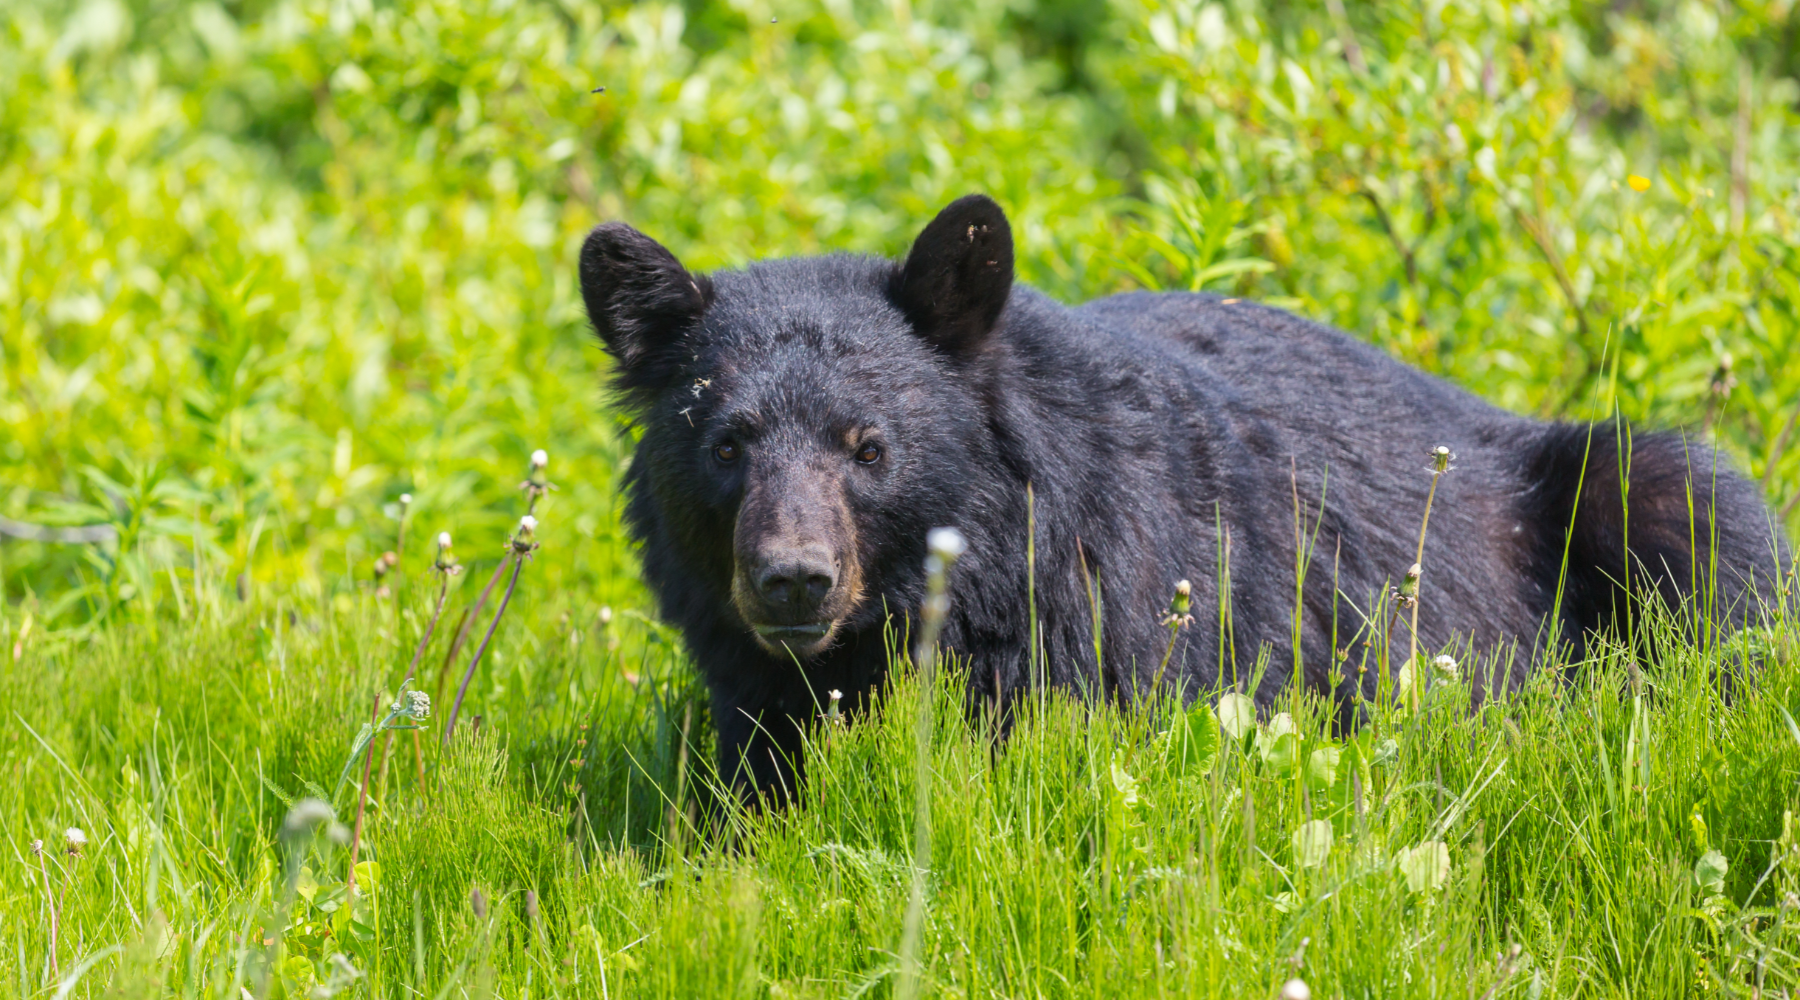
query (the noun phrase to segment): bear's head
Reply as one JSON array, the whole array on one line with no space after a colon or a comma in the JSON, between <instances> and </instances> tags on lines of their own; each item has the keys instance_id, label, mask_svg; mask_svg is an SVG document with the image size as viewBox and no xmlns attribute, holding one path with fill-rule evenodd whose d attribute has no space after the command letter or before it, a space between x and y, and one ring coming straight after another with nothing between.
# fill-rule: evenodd
<instances>
[{"instance_id":1,"label":"bear's head","mask_svg":"<svg viewBox=\"0 0 1800 1000\"><path fill-rule=\"evenodd\" d=\"M1003 211L988 197L970 194L946 207L917 237L904 263L845 255L767 261L709 277L690 273L664 246L627 225L615 222L595 228L582 248L578 274L589 317L616 366L615 384L644 432L630 477L632 523L649 549L645 570L686 602L728 603L739 625L774 655L810 658L830 648L845 631L870 627L922 596L923 544L929 527L955 523L980 460L971 445L987 427L979 360L991 347L1013 284L1013 240Z\"/></svg>"}]
</instances>

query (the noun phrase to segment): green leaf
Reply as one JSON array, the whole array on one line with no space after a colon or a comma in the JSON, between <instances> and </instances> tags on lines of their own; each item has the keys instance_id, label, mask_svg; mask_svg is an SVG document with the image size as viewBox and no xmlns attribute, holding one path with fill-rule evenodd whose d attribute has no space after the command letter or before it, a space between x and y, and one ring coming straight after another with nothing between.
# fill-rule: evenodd
<instances>
[{"instance_id":1,"label":"green leaf","mask_svg":"<svg viewBox=\"0 0 1800 1000\"><path fill-rule=\"evenodd\" d=\"M1300 739L1295 733L1284 733L1268 736L1258 733L1258 751L1263 761L1280 774L1290 774L1299 765Z\"/></svg>"},{"instance_id":2,"label":"green leaf","mask_svg":"<svg viewBox=\"0 0 1800 1000\"><path fill-rule=\"evenodd\" d=\"M1137 780L1122 768L1116 760L1110 763L1110 771L1111 781L1119 802L1126 807L1132 807L1138 803Z\"/></svg>"},{"instance_id":3,"label":"green leaf","mask_svg":"<svg viewBox=\"0 0 1800 1000\"><path fill-rule=\"evenodd\" d=\"M1295 863L1304 868L1315 868L1323 865L1331 850L1334 836L1331 822L1327 819L1318 819L1300 825L1293 833L1291 839Z\"/></svg>"},{"instance_id":4,"label":"green leaf","mask_svg":"<svg viewBox=\"0 0 1800 1000\"><path fill-rule=\"evenodd\" d=\"M1216 708L1216 713L1221 731L1232 740L1241 740L1255 728L1256 712L1255 704L1248 696L1235 692L1228 692L1221 697Z\"/></svg>"},{"instance_id":5,"label":"green leaf","mask_svg":"<svg viewBox=\"0 0 1800 1000\"><path fill-rule=\"evenodd\" d=\"M1409 890L1415 893L1428 893L1439 889L1447 880L1450 870L1450 861L1447 847L1442 841L1425 841L1414 847L1402 850L1396 858L1397 867L1405 879Z\"/></svg>"},{"instance_id":6,"label":"green leaf","mask_svg":"<svg viewBox=\"0 0 1800 1000\"><path fill-rule=\"evenodd\" d=\"M320 886L311 869L303 866L296 877L295 891L298 896L309 904L312 904Z\"/></svg>"},{"instance_id":7,"label":"green leaf","mask_svg":"<svg viewBox=\"0 0 1800 1000\"><path fill-rule=\"evenodd\" d=\"M1328 788L1334 785L1343 750L1336 746L1328 745L1313 750L1308 757L1308 778L1314 785Z\"/></svg>"},{"instance_id":8,"label":"green leaf","mask_svg":"<svg viewBox=\"0 0 1800 1000\"><path fill-rule=\"evenodd\" d=\"M1706 851L1695 865L1692 876L1696 885L1704 894L1713 895L1721 893L1724 887L1724 882L1729 870L1729 863L1722 853L1715 849Z\"/></svg>"},{"instance_id":9,"label":"green leaf","mask_svg":"<svg viewBox=\"0 0 1800 1000\"><path fill-rule=\"evenodd\" d=\"M1179 715L1171 731L1171 750L1179 767L1191 773L1209 772L1216 761L1220 746L1220 725L1214 713L1203 706Z\"/></svg>"}]
</instances>

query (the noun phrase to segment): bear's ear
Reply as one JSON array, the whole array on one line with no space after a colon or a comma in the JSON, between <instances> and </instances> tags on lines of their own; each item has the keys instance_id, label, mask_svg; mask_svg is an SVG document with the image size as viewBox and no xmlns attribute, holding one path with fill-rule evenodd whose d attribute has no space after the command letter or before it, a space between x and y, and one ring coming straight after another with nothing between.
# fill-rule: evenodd
<instances>
[{"instance_id":1,"label":"bear's ear","mask_svg":"<svg viewBox=\"0 0 1800 1000\"><path fill-rule=\"evenodd\" d=\"M697 322L711 300L711 283L705 277L691 275L665 247L628 225L614 221L595 228L583 243L579 261L579 279L589 318L607 350L618 360L622 382L631 387L649 387L659 381L675 358L673 348L692 325Z\"/></svg>"},{"instance_id":2,"label":"bear's ear","mask_svg":"<svg viewBox=\"0 0 1800 1000\"><path fill-rule=\"evenodd\" d=\"M1010 227L1001 207L985 195L973 194L960 198L942 210L917 237L897 278L894 299L922 338L954 356L976 350L995 325L1007 301L1012 286L1014 258Z\"/></svg>"}]
</instances>

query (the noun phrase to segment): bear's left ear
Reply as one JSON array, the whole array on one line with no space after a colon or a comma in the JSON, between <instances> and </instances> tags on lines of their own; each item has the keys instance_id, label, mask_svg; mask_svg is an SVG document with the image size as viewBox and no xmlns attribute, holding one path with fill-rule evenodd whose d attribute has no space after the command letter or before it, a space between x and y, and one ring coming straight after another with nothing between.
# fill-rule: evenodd
<instances>
[{"instance_id":1,"label":"bear's left ear","mask_svg":"<svg viewBox=\"0 0 1800 1000\"><path fill-rule=\"evenodd\" d=\"M680 355L676 348L710 303L711 283L705 277L691 275L665 247L627 224L613 221L593 229L582 246L578 267L581 290L590 319L608 352L617 359L622 383L631 388L652 388L666 378Z\"/></svg>"},{"instance_id":2,"label":"bear's left ear","mask_svg":"<svg viewBox=\"0 0 1800 1000\"><path fill-rule=\"evenodd\" d=\"M983 194L963 196L942 210L917 238L897 278L893 297L921 337L951 355L965 354L977 349L994 327L1008 299L1013 279L1014 256L1010 226L1000 206Z\"/></svg>"}]
</instances>

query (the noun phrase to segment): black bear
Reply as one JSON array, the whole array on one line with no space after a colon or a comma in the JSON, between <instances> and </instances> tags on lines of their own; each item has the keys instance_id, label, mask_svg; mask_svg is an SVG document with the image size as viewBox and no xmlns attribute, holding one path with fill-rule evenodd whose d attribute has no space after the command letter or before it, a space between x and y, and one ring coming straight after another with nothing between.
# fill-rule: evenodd
<instances>
[{"instance_id":1,"label":"black bear","mask_svg":"<svg viewBox=\"0 0 1800 1000\"><path fill-rule=\"evenodd\" d=\"M1348 703L1374 693L1375 673L1350 670L1339 647L1413 565L1436 447L1452 449L1455 465L1437 484L1417 613L1420 649L1517 647L1475 687L1515 685L1556 634L1558 662L1579 661L1589 632L1614 626L1636 600L1706 601L1710 621L1749 622L1780 578L1787 552L1758 493L1700 441L1615 427L1543 423L1510 414L1334 330L1268 307L1202 294L1119 294L1070 309L1014 281L1011 227L997 203L975 194L948 205L918 236L903 264L852 254L773 260L709 276L690 273L660 244L621 222L595 228L582 247L578 274L589 317L616 364L616 387L643 433L625 481L628 521L663 615L679 626L710 691L724 769L742 790L791 795L804 728L832 688L854 708L879 686L889 663L888 622L903 630L924 596L925 535L934 526L957 526L969 547L953 570L943 644L968 662L971 703L999 704L1039 679L1122 701L1160 682L1191 693L1247 683L1259 649L1276 649L1253 695L1264 704L1292 680ZM1192 580L1194 616L1164 674L1165 615L1178 580ZM1028 590L1034 595L1042 655L1033 668ZM1036 562L1028 581L1028 524Z\"/></svg>"}]
</instances>

